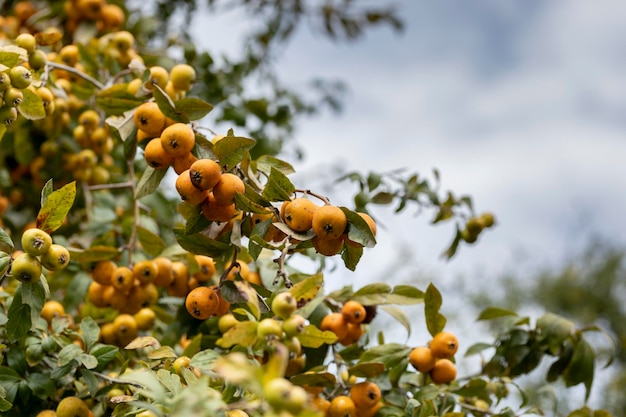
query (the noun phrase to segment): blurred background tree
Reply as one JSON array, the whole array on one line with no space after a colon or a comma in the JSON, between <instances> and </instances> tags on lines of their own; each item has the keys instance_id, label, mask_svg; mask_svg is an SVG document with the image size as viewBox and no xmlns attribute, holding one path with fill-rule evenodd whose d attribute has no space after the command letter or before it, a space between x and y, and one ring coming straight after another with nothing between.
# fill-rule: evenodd
<instances>
[{"instance_id":1,"label":"blurred background tree","mask_svg":"<svg viewBox=\"0 0 626 417\"><path fill-rule=\"evenodd\" d=\"M486 305L500 306L513 310L543 310L550 311L568 318L577 323L590 326L598 325L609 331L615 342L615 357L610 372L604 372L597 382L605 387L595 391L601 396L597 401L617 416L626 416L626 309L624 300L626 300L626 251L622 248L601 239L594 239L580 253L576 253L562 266L542 268L535 276L526 277L517 272L512 272L501 277L497 283L504 289L498 293L491 291L482 291L473 295L473 302L476 307L482 309ZM566 415L578 402L565 389L559 390L556 395L543 384L529 380L530 401L537 403L552 403L555 408L555 415ZM596 348L609 356L613 351L613 347L609 345L605 337L598 337Z\"/></svg>"}]
</instances>

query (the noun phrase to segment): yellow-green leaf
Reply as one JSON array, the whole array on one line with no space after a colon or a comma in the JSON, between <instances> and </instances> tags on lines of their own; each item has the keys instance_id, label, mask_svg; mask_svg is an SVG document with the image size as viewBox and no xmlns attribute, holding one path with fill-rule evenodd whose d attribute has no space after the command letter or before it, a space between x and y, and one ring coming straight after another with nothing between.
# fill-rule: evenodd
<instances>
[{"instance_id":1,"label":"yellow-green leaf","mask_svg":"<svg viewBox=\"0 0 626 417\"><path fill-rule=\"evenodd\" d=\"M50 194L41 208L37 216L36 222L37 227L49 233L51 233L58 229L63 223L74 202L76 194L76 184L74 181L51 193Z\"/></svg>"},{"instance_id":2,"label":"yellow-green leaf","mask_svg":"<svg viewBox=\"0 0 626 417\"><path fill-rule=\"evenodd\" d=\"M37 120L45 118L46 116L45 110L43 106L43 101L41 97L33 91L27 88L22 90L23 95L23 99L17 108L20 114L25 118L31 120Z\"/></svg>"},{"instance_id":3,"label":"yellow-green leaf","mask_svg":"<svg viewBox=\"0 0 626 417\"><path fill-rule=\"evenodd\" d=\"M331 331L323 331L319 329L313 325L308 325L303 332L297 336L301 343L303 347L316 348L320 347L324 344L332 344L337 342L337 338L336 334Z\"/></svg>"}]
</instances>

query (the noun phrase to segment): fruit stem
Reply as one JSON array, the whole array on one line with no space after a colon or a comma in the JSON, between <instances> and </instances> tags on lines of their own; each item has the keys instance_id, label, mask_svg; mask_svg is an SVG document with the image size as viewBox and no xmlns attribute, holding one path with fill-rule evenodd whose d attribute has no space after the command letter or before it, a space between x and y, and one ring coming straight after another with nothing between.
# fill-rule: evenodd
<instances>
[{"instance_id":1,"label":"fruit stem","mask_svg":"<svg viewBox=\"0 0 626 417\"><path fill-rule=\"evenodd\" d=\"M240 266L238 260L239 248L235 247L230 265L226 268L220 277L218 285L218 289L221 289L224 281L226 280L226 278L232 269Z\"/></svg>"},{"instance_id":2,"label":"fruit stem","mask_svg":"<svg viewBox=\"0 0 626 417\"><path fill-rule=\"evenodd\" d=\"M273 260L278 264L278 269L276 273L276 276L273 282L274 286L278 285L280 278L284 279L285 287L289 289L294 285L288 277L288 274L285 268L286 257L289 252L290 244L290 238L287 236L285 244L283 248L279 257Z\"/></svg>"},{"instance_id":3,"label":"fruit stem","mask_svg":"<svg viewBox=\"0 0 626 417\"><path fill-rule=\"evenodd\" d=\"M135 245L137 234L137 229L140 215L139 211L139 203L138 199L133 198L133 217L132 228L128 243L128 261L129 265L132 265L132 256ZM136 190L135 181L134 166L134 162L132 159L127 161L128 168L129 172L129 186L131 190L131 193L134 197Z\"/></svg>"},{"instance_id":4,"label":"fruit stem","mask_svg":"<svg viewBox=\"0 0 626 417\"><path fill-rule=\"evenodd\" d=\"M139 388L145 388L144 386L138 383L134 382L111 377L105 374L95 371L91 371L94 375L95 376L100 378L112 384L123 384L133 386Z\"/></svg>"},{"instance_id":5,"label":"fruit stem","mask_svg":"<svg viewBox=\"0 0 626 417\"><path fill-rule=\"evenodd\" d=\"M317 198L322 201L325 205L331 205L330 200L326 197L312 191L308 189L305 190L301 189L296 189L295 192L299 192L304 194L306 195L310 195Z\"/></svg>"}]
</instances>

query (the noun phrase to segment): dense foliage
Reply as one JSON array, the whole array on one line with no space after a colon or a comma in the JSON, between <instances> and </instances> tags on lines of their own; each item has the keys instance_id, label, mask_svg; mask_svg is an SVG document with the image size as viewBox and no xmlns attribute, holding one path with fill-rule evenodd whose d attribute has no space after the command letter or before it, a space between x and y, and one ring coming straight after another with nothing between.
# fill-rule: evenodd
<instances>
[{"instance_id":1,"label":"dense foliage","mask_svg":"<svg viewBox=\"0 0 626 417\"><path fill-rule=\"evenodd\" d=\"M245 65L225 61L219 69L208 52L195 50L186 36L165 43L155 33L154 19L142 17L124 5L97 0L70 0L51 3L9 2L0 21L4 43L0 50L0 161L0 269L2 288L0 295L0 409L5 415L112 416L218 415L241 416L408 416L523 415L541 412L513 399L517 377L533 372L544 358L553 361L546 380L592 388L596 355L585 335L598 327L581 327L550 312L533 319L499 308L484 309L479 320L502 320L501 331L493 341L468 346L446 327L442 295L434 284L422 289L409 285L372 284L360 288L350 285L328 294L323 287L327 257L338 257L349 271L358 271L359 259L376 249L376 220L366 213L371 204L393 205L398 212L413 204L433 214L433 223L455 221L455 234L444 255L451 258L462 244L472 244L496 222L492 213L475 213L471 198L440 191L438 171L430 180L414 173L408 176L352 173L345 178L358 184L353 207L339 207L315 190L301 189L289 179L295 167L277 156L300 113L308 109L295 94L276 88L277 96L243 99L242 80L259 72L272 39L286 39L300 19L320 11L328 34L355 37L369 24L384 22L400 25L391 11L360 10L347 1L335 7L308 8L298 1L232 3L265 15L271 25L256 35L262 47L247 56ZM383 311L408 330L416 323L400 307L422 303L429 336L423 336L423 346L410 346L369 333L371 323ZM479 375L457 376L456 362L474 354L482 357ZM292 261L305 258L314 266L310 272L297 269ZM582 408L573 415L607 415L605 411ZM172 3L161 2L157 12L168 17ZM256 128L248 129L250 117L256 117ZM232 125L222 133L214 126Z\"/></svg>"}]
</instances>

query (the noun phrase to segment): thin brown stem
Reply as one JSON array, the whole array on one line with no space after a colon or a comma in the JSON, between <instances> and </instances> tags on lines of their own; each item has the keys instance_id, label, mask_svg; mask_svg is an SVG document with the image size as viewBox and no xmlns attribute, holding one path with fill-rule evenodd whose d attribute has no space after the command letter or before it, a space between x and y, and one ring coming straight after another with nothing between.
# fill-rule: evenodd
<instances>
[{"instance_id":1,"label":"thin brown stem","mask_svg":"<svg viewBox=\"0 0 626 417\"><path fill-rule=\"evenodd\" d=\"M144 388L144 386L138 383L130 381L126 381L118 378L114 378L100 372L95 371L91 371L95 376L108 382L112 384L123 384L133 386L139 388Z\"/></svg>"},{"instance_id":2,"label":"thin brown stem","mask_svg":"<svg viewBox=\"0 0 626 417\"><path fill-rule=\"evenodd\" d=\"M103 184L89 185L85 186L85 189L89 191L97 190L110 189L126 188L133 187L133 183L130 181L125 181L127 182L115 183Z\"/></svg>"},{"instance_id":3,"label":"thin brown stem","mask_svg":"<svg viewBox=\"0 0 626 417\"><path fill-rule=\"evenodd\" d=\"M325 205L331 205L330 200L326 197L307 189L307 190L300 189L296 189L295 192L299 192L304 194L306 195L310 195L317 198L322 201Z\"/></svg>"},{"instance_id":4,"label":"thin brown stem","mask_svg":"<svg viewBox=\"0 0 626 417\"><path fill-rule=\"evenodd\" d=\"M100 90L104 89L105 87L101 82L90 76L70 66L54 62L47 62L47 67L55 69L61 69L69 72L87 81L93 85Z\"/></svg>"},{"instance_id":5,"label":"thin brown stem","mask_svg":"<svg viewBox=\"0 0 626 417\"><path fill-rule=\"evenodd\" d=\"M129 179L130 187L133 198L133 216L134 216L131 233L128 244L128 250L129 254L128 259L128 263L132 265L132 257L134 248L135 248L137 236L137 230L139 223L140 212L139 201L134 198L136 189L135 180L134 162L132 159L128 161Z\"/></svg>"},{"instance_id":6,"label":"thin brown stem","mask_svg":"<svg viewBox=\"0 0 626 417\"><path fill-rule=\"evenodd\" d=\"M288 277L288 274L285 268L285 264L286 258L289 252L290 244L290 239L288 235L285 239L285 243L280 256L274 260L278 265L278 269L276 273L276 276L273 282L274 286L278 285L280 279L283 278L286 288L290 288L294 285Z\"/></svg>"},{"instance_id":7,"label":"thin brown stem","mask_svg":"<svg viewBox=\"0 0 626 417\"><path fill-rule=\"evenodd\" d=\"M235 248L232 259L230 264L224 271L219 280L218 287L220 290L223 284L223 283L230 272L230 271L236 267L240 267L238 260L239 249Z\"/></svg>"}]
</instances>

